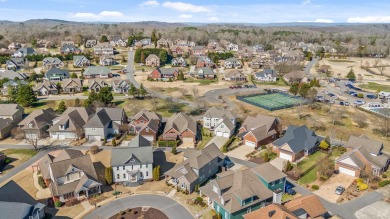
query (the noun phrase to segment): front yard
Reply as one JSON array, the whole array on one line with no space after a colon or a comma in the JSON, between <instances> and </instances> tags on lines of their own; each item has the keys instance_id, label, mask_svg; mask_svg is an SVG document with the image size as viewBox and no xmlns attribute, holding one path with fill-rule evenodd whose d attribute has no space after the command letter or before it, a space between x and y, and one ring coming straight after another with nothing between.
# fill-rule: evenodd
<instances>
[{"instance_id":1,"label":"front yard","mask_svg":"<svg viewBox=\"0 0 390 219\"><path fill-rule=\"evenodd\" d=\"M313 166L315 165L321 160L327 156L327 154L323 152L319 151L316 152L308 157L307 157L301 161L297 164L297 167L303 172L309 169Z\"/></svg>"},{"instance_id":2,"label":"front yard","mask_svg":"<svg viewBox=\"0 0 390 219\"><path fill-rule=\"evenodd\" d=\"M2 170L3 174L7 173L7 172L16 167L22 164L38 153L37 151L28 149L7 149L2 151L7 157L5 161L7 163L0 170Z\"/></svg>"}]
</instances>

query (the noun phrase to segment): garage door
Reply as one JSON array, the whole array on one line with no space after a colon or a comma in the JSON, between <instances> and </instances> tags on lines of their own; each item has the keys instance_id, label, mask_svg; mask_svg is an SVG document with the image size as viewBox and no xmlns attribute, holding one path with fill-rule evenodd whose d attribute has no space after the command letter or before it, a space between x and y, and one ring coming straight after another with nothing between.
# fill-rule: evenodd
<instances>
[{"instance_id":1,"label":"garage door","mask_svg":"<svg viewBox=\"0 0 390 219\"><path fill-rule=\"evenodd\" d=\"M223 136L223 133L221 131L217 131L216 134L216 136Z\"/></svg>"},{"instance_id":2,"label":"garage door","mask_svg":"<svg viewBox=\"0 0 390 219\"><path fill-rule=\"evenodd\" d=\"M154 137L152 136L143 136L144 138L150 141L154 141Z\"/></svg>"},{"instance_id":3,"label":"garage door","mask_svg":"<svg viewBox=\"0 0 390 219\"><path fill-rule=\"evenodd\" d=\"M65 135L58 135L58 139L63 140L65 140Z\"/></svg>"},{"instance_id":4,"label":"garage door","mask_svg":"<svg viewBox=\"0 0 390 219\"><path fill-rule=\"evenodd\" d=\"M283 153L282 154L281 152L279 157L286 160L292 161L292 155L287 154Z\"/></svg>"},{"instance_id":5,"label":"garage door","mask_svg":"<svg viewBox=\"0 0 390 219\"><path fill-rule=\"evenodd\" d=\"M230 136L230 134L226 132L224 134L223 132L223 137L229 138Z\"/></svg>"},{"instance_id":6,"label":"garage door","mask_svg":"<svg viewBox=\"0 0 390 219\"><path fill-rule=\"evenodd\" d=\"M341 167L339 167L339 172L347 175L354 176L355 176L355 171L345 168Z\"/></svg>"},{"instance_id":7,"label":"garage door","mask_svg":"<svg viewBox=\"0 0 390 219\"><path fill-rule=\"evenodd\" d=\"M102 138L99 136L88 136L88 139L91 140L99 140Z\"/></svg>"},{"instance_id":8,"label":"garage door","mask_svg":"<svg viewBox=\"0 0 390 219\"><path fill-rule=\"evenodd\" d=\"M187 147L194 147L194 145L193 138L183 138L182 141L183 141L183 145Z\"/></svg>"},{"instance_id":9,"label":"garage door","mask_svg":"<svg viewBox=\"0 0 390 219\"><path fill-rule=\"evenodd\" d=\"M255 148L256 146L256 144L254 142L248 141L246 139L245 144L245 145L251 147Z\"/></svg>"}]
</instances>

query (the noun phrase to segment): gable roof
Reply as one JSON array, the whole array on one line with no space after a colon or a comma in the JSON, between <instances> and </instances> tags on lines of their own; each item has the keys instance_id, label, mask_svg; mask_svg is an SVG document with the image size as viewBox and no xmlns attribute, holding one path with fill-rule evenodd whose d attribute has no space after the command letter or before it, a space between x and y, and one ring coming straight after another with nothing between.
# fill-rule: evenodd
<instances>
[{"instance_id":1,"label":"gable roof","mask_svg":"<svg viewBox=\"0 0 390 219\"><path fill-rule=\"evenodd\" d=\"M285 174L269 163L266 163L262 164L252 168L251 170L262 178L267 182L270 183L275 181L286 177L286 174Z\"/></svg>"},{"instance_id":2,"label":"gable roof","mask_svg":"<svg viewBox=\"0 0 390 219\"><path fill-rule=\"evenodd\" d=\"M372 140L367 137L368 136L363 135L358 137L356 136L351 135L347 143L347 147L352 148L358 148L362 146L366 146L366 149L371 153L379 155L380 152L383 148L383 143L381 142Z\"/></svg>"},{"instance_id":3,"label":"gable roof","mask_svg":"<svg viewBox=\"0 0 390 219\"><path fill-rule=\"evenodd\" d=\"M124 110L120 108L98 108L95 113L90 120L86 123L84 127L87 128L102 128L112 121L122 121L124 113Z\"/></svg>"},{"instance_id":4,"label":"gable roof","mask_svg":"<svg viewBox=\"0 0 390 219\"><path fill-rule=\"evenodd\" d=\"M303 71L295 71L291 72L285 75L284 77L285 77L290 80L300 80L306 77L306 73Z\"/></svg>"},{"instance_id":5,"label":"gable roof","mask_svg":"<svg viewBox=\"0 0 390 219\"><path fill-rule=\"evenodd\" d=\"M35 110L19 123L19 126L23 126L22 129L28 129L28 125L31 124L32 124L34 129L39 129L47 125L48 125L52 124L52 120L57 117L53 109L49 108L47 109L43 109Z\"/></svg>"},{"instance_id":6,"label":"gable roof","mask_svg":"<svg viewBox=\"0 0 390 219\"><path fill-rule=\"evenodd\" d=\"M368 162L372 165L377 167L382 168L386 167L390 158L388 156L380 154L381 155L373 155L370 151L370 147L365 145L361 145L361 146L355 148L345 153L336 160L337 163L343 163L342 161L347 158L350 158L359 168L360 169L364 169L366 165L366 162ZM361 158L364 157L365 161Z\"/></svg>"},{"instance_id":7,"label":"gable roof","mask_svg":"<svg viewBox=\"0 0 390 219\"><path fill-rule=\"evenodd\" d=\"M87 76L94 75L108 75L112 72L111 71L109 68L102 66L89 66L83 73L83 75Z\"/></svg>"},{"instance_id":8,"label":"gable roof","mask_svg":"<svg viewBox=\"0 0 390 219\"><path fill-rule=\"evenodd\" d=\"M47 57L42 60L43 64L59 64L63 62L59 59L60 58L55 57Z\"/></svg>"},{"instance_id":9,"label":"gable roof","mask_svg":"<svg viewBox=\"0 0 390 219\"><path fill-rule=\"evenodd\" d=\"M48 79L48 77L57 76L62 76L68 78L70 75L68 70L56 68L51 68L50 70L45 73L45 75Z\"/></svg>"},{"instance_id":10,"label":"gable roof","mask_svg":"<svg viewBox=\"0 0 390 219\"><path fill-rule=\"evenodd\" d=\"M269 75L271 75L273 77L277 77L278 71L271 69L266 69L260 72L256 73L255 72L255 76L259 78L263 78Z\"/></svg>"},{"instance_id":11,"label":"gable roof","mask_svg":"<svg viewBox=\"0 0 390 219\"><path fill-rule=\"evenodd\" d=\"M223 118L221 117L225 116L229 119L236 119L237 117L235 113L229 110L225 110L216 108L217 107L213 107L209 109L208 109L203 116L203 117L212 118Z\"/></svg>"},{"instance_id":12,"label":"gable roof","mask_svg":"<svg viewBox=\"0 0 390 219\"><path fill-rule=\"evenodd\" d=\"M153 54L150 54L145 60L155 59L160 60L160 59L157 55Z\"/></svg>"},{"instance_id":13,"label":"gable roof","mask_svg":"<svg viewBox=\"0 0 390 219\"><path fill-rule=\"evenodd\" d=\"M268 205L257 210L256 210L244 215L243 216L244 219L299 219L298 217L288 210L285 206L278 204L273 203L273 204Z\"/></svg>"},{"instance_id":14,"label":"gable roof","mask_svg":"<svg viewBox=\"0 0 390 219\"><path fill-rule=\"evenodd\" d=\"M316 135L315 132L309 129L305 125L300 127L296 126L290 125L287 130L284 136L272 143L275 145L282 148L283 149L290 150L294 153L298 153L304 150L305 149L310 149L316 146L323 138L319 136Z\"/></svg>"},{"instance_id":15,"label":"gable roof","mask_svg":"<svg viewBox=\"0 0 390 219\"><path fill-rule=\"evenodd\" d=\"M180 133L181 133L188 129L188 130L192 131L195 134L197 134L197 125L195 121L189 116L186 115L182 113L178 113L167 119L166 125L164 129L164 133L168 132L169 130L174 129Z\"/></svg>"},{"instance_id":16,"label":"gable roof","mask_svg":"<svg viewBox=\"0 0 390 219\"><path fill-rule=\"evenodd\" d=\"M20 110L25 110L20 105L16 104L0 104L0 116L11 116L13 115Z\"/></svg>"},{"instance_id":17,"label":"gable roof","mask_svg":"<svg viewBox=\"0 0 390 219\"><path fill-rule=\"evenodd\" d=\"M233 123L226 115L223 115L218 124L217 124L215 129L216 129L222 124L223 124L229 129L227 130L233 131L235 129L236 125L234 124Z\"/></svg>"},{"instance_id":18,"label":"gable roof","mask_svg":"<svg viewBox=\"0 0 390 219\"><path fill-rule=\"evenodd\" d=\"M51 126L48 130L49 132L54 131L68 131L73 132L82 129L83 127L87 122L91 113L85 108L83 107L70 107L66 109L66 110L61 116L56 118L53 122L53 126ZM60 125L66 126L64 130L60 129Z\"/></svg>"},{"instance_id":19,"label":"gable roof","mask_svg":"<svg viewBox=\"0 0 390 219\"><path fill-rule=\"evenodd\" d=\"M149 141L141 136L137 137L143 142L146 143L144 144L137 147L128 147L114 148L112 151L111 162L111 166L123 166L130 162L131 162L131 158L135 159L131 165L140 164L152 164L153 162L153 147L152 147L150 142ZM141 141L137 140L135 140L139 142ZM147 143L150 145L146 144Z\"/></svg>"},{"instance_id":20,"label":"gable roof","mask_svg":"<svg viewBox=\"0 0 390 219\"><path fill-rule=\"evenodd\" d=\"M65 79L61 82L62 86L62 88L64 88L69 87L67 86L73 82L77 84L78 86L82 86L82 83L80 78L68 78L66 79Z\"/></svg>"},{"instance_id":21,"label":"gable roof","mask_svg":"<svg viewBox=\"0 0 390 219\"><path fill-rule=\"evenodd\" d=\"M145 129L148 128L154 132L157 133L159 128L160 120L154 119L152 119L150 120L142 126L140 130L138 131L141 132Z\"/></svg>"},{"instance_id":22,"label":"gable roof","mask_svg":"<svg viewBox=\"0 0 390 219\"><path fill-rule=\"evenodd\" d=\"M0 72L0 79L2 79L7 78L12 80L16 78L21 79L19 80L23 80L27 77L24 74L16 72L12 70L6 70L2 72Z\"/></svg>"},{"instance_id":23,"label":"gable roof","mask_svg":"<svg viewBox=\"0 0 390 219\"><path fill-rule=\"evenodd\" d=\"M315 195L310 195L308 196L302 196L294 199L288 202L284 205L288 210L292 212L302 209L306 212L308 213L308 215L312 218L316 218L328 212L322 204L319 198Z\"/></svg>"},{"instance_id":24,"label":"gable roof","mask_svg":"<svg viewBox=\"0 0 390 219\"><path fill-rule=\"evenodd\" d=\"M131 118L134 120L136 120L142 117L147 119L148 120L154 119L159 120L161 120L161 116L158 114L149 110L146 110L144 109L140 111L139 112Z\"/></svg>"},{"instance_id":25,"label":"gable roof","mask_svg":"<svg viewBox=\"0 0 390 219\"><path fill-rule=\"evenodd\" d=\"M231 70L227 72L226 71L224 76L225 78L229 78L234 76L235 77L245 77L245 76L240 70L234 69L236 70Z\"/></svg>"},{"instance_id":26,"label":"gable roof","mask_svg":"<svg viewBox=\"0 0 390 219\"><path fill-rule=\"evenodd\" d=\"M243 123L241 127L245 128L246 131L250 131L260 127L265 126L267 127L267 131L269 131L272 125L276 122L280 122L279 118L271 116L261 115L262 114L257 114L256 117L248 116Z\"/></svg>"}]
</instances>

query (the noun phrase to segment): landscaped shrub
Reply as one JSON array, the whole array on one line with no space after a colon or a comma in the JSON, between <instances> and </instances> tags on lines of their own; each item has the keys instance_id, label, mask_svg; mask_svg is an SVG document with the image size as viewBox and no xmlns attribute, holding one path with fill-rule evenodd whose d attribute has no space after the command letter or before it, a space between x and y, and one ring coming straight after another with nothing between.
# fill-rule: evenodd
<instances>
[{"instance_id":1,"label":"landscaped shrub","mask_svg":"<svg viewBox=\"0 0 390 219\"><path fill-rule=\"evenodd\" d=\"M387 178L387 174L383 173L382 176L382 178Z\"/></svg>"},{"instance_id":2,"label":"landscaped shrub","mask_svg":"<svg viewBox=\"0 0 390 219\"><path fill-rule=\"evenodd\" d=\"M368 189L368 185L364 183L362 183L358 185L358 189L361 191L363 191L367 189Z\"/></svg>"},{"instance_id":3,"label":"landscaped shrub","mask_svg":"<svg viewBox=\"0 0 390 219\"><path fill-rule=\"evenodd\" d=\"M265 154L264 152L263 158L264 162L268 162L269 161L269 157L267 151Z\"/></svg>"},{"instance_id":4,"label":"landscaped shrub","mask_svg":"<svg viewBox=\"0 0 390 219\"><path fill-rule=\"evenodd\" d=\"M262 145L261 148L263 150L267 149L266 145Z\"/></svg>"},{"instance_id":5,"label":"landscaped shrub","mask_svg":"<svg viewBox=\"0 0 390 219\"><path fill-rule=\"evenodd\" d=\"M171 152L173 155L177 154L177 151L176 146L173 146Z\"/></svg>"},{"instance_id":6,"label":"landscaped shrub","mask_svg":"<svg viewBox=\"0 0 390 219\"><path fill-rule=\"evenodd\" d=\"M40 186L40 187L44 189L47 188L47 187L42 176L39 176L38 179L38 183Z\"/></svg>"},{"instance_id":7,"label":"landscaped shrub","mask_svg":"<svg viewBox=\"0 0 390 219\"><path fill-rule=\"evenodd\" d=\"M310 187L314 190L318 190L319 188L319 186L317 185L313 185Z\"/></svg>"},{"instance_id":8,"label":"landscaped shrub","mask_svg":"<svg viewBox=\"0 0 390 219\"><path fill-rule=\"evenodd\" d=\"M90 150L92 154L95 154L99 152L99 147L97 145L93 145L93 147L92 145Z\"/></svg>"},{"instance_id":9,"label":"landscaped shrub","mask_svg":"<svg viewBox=\"0 0 390 219\"><path fill-rule=\"evenodd\" d=\"M357 96L359 98L364 98L364 94L362 93L358 93Z\"/></svg>"},{"instance_id":10,"label":"landscaped shrub","mask_svg":"<svg viewBox=\"0 0 390 219\"><path fill-rule=\"evenodd\" d=\"M379 183L379 187L383 187L390 184L390 180L385 180Z\"/></svg>"},{"instance_id":11,"label":"landscaped shrub","mask_svg":"<svg viewBox=\"0 0 390 219\"><path fill-rule=\"evenodd\" d=\"M119 215L120 214L121 215L125 215L127 213L124 211L120 211Z\"/></svg>"},{"instance_id":12,"label":"landscaped shrub","mask_svg":"<svg viewBox=\"0 0 390 219\"><path fill-rule=\"evenodd\" d=\"M116 140L114 138L112 141L112 145L115 146L117 145Z\"/></svg>"},{"instance_id":13,"label":"landscaped shrub","mask_svg":"<svg viewBox=\"0 0 390 219\"><path fill-rule=\"evenodd\" d=\"M362 183L364 183L364 180L361 178L357 178L359 179L356 179L357 184Z\"/></svg>"},{"instance_id":14,"label":"landscaped shrub","mask_svg":"<svg viewBox=\"0 0 390 219\"><path fill-rule=\"evenodd\" d=\"M58 201L55 201L54 205L55 203L55 207L61 207L62 205L62 203L61 202L57 200Z\"/></svg>"}]
</instances>

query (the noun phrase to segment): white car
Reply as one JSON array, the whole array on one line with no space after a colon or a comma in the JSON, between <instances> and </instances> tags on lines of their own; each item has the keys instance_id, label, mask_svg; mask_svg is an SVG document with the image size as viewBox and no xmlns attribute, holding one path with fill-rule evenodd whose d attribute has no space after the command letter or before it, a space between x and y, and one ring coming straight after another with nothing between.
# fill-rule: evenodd
<instances>
[{"instance_id":1,"label":"white car","mask_svg":"<svg viewBox=\"0 0 390 219\"><path fill-rule=\"evenodd\" d=\"M358 105L362 105L365 104L365 101L359 100L355 100L354 104Z\"/></svg>"}]
</instances>

